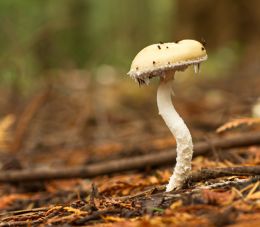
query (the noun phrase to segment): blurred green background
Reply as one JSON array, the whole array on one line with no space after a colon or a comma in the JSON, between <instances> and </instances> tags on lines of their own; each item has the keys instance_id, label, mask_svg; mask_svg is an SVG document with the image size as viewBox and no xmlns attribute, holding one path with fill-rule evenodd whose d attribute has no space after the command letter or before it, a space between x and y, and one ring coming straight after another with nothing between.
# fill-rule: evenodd
<instances>
[{"instance_id":1,"label":"blurred green background","mask_svg":"<svg viewBox=\"0 0 260 227\"><path fill-rule=\"evenodd\" d=\"M202 65L201 77L194 76L193 70L189 69L183 73L179 72L174 83L175 96L174 104L189 126L196 141L209 133L214 134L216 128L230 119L239 116L251 116L258 102L260 82L259 72L260 34L260 1L230 0L210 1L206 0L51 0L0 0L0 7L0 132L11 131L0 139L0 150L32 152L39 151L39 155L49 152L56 152L74 163L84 162L81 157L83 151L87 154L97 145L114 143L115 149L127 147L159 138L173 137L157 113L156 98L157 82L155 78L150 86L140 88L126 74L135 55L145 46L162 41L169 42L185 39L207 40L206 47L209 59ZM44 159L36 156L36 163ZM54 154L53 161L57 161Z\"/></svg>"},{"instance_id":2,"label":"blurred green background","mask_svg":"<svg viewBox=\"0 0 260 227\"><path fill-rule=\"evenodd\" d=\"M72 68L94 70L102 64L111 65L125 73L127 72L131 61L136 53L145 46L160 41L172 41L187 38L199 39L204 38L207 42L207 47L209 54L209 61L205 67L210 74L222 74L221 71L241 65L248 67L256 63L256 57L259 52L260 15L258 11L260 7L259 1L229 0L210 1L206 0L141 0L45 0L0 0L0 25L1 29L0 42L0 48L1 86L17 86L27 90L39 85L39 82L48 78L48 70L61 68L66 70Z\"/></svg>"}]
</instances>

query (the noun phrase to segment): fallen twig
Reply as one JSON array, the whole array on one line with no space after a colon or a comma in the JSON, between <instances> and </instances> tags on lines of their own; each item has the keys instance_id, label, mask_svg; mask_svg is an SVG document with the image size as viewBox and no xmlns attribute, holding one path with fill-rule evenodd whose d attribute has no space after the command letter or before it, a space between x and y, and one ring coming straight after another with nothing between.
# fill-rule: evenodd
<instances>
[{"instance_id":1,"label":"fallen twig","mask_svg":"<svg viewBox=\"0 0 260 227\"><path fill-rule=\"evenodd\" d=\"M226 180L222 182L218 182L214 183L204 186L198 187L198 190L205 189L209 189L207 190L221 188L223 189L224 188L230 187L229 188L233 187L238 188L238 187L242 187L251 183L254 183L260 180L260 177L258 176L247 179L238 179L238 178L230 180Z\"/></svg>"},{"instance_id":2,"label":"fallen twig","mask_svg":"<svg viewBox=\"0 0 260 227\"><path fill-rule=\"evenodd\" d=\"M219 168L211 169L205 168L191 174L190 175L187 179L186 184L197 183L195 182L210 180L208 179L213 179L228 176L260 176L260 166L241 166L239 167L235 167Z\"/></svg>"},{"instance_id":3,"label":"fallen twig","mask_svg":"<svg viewBox=\"0 0 260 227\"><path fill-rule=\"evenodd\" d=\"M0 172L0 182L14 182L37 181L56 179L83 178L88 178L93 177L104 174L108 174L131 170L136 169L141 169L145 168L149 166L156 166L163 165L175 162L176 156L176 152L172 150L165 151L127 158L117 159L119 160L106 161L98 163L85 166L70 168L66 167L58 169L42 169L26 170L12 171ZM225 149L260 144L260 132L253 133L247 133L227 138L216 139L211 141L210 144L207 142L202 142L195 145L194 150L194 156L203 155L208 153L211 149L213 145L215 149Z\"/></svg>"},{"instance_id":4,"label":"fallen twig","mask_svg":"<svg viewBox=\"0 0 260 227\"><path fill-rule=\"evenodd\" d=\"M11 211L0 213L0 217L2 216L15 215L19 215L33 212L46 211L50 208L47 207L42 207L38 208L34 208L21 210L14 211Z\"/></svg>"},{"instance_id":5,"label":"fallen twig","mask_svg":"<svg viewBox=\"0 0 260 227\"><path fill-rule=\"evenodd\" d=\"M244 187L248 185L256 182L260 180L260 176L255 176L257 177L252 177L248 179L242 179L228 180L224 182L219 182L207 185L205 185L191 189L182 191L184 190L182 190L169 192L162 192L161 194L165 195L164 196L164 200L170 200L176 198L180 198L185 195L193 193L199 193L202 191L200 190L209 189L213 189L227 187Z\"/></svg>"}]
</instances>

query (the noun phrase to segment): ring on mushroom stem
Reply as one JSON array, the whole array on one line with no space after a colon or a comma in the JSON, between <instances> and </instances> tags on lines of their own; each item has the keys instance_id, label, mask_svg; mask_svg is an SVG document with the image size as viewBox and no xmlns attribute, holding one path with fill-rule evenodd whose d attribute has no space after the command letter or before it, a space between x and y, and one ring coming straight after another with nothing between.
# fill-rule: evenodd
<instances>
[{"instance_id":1,"label":"ring on mushroom stem","mask_svg":"<svg viewBox=\"0 0 260 227\"><path fill-rule=\"evenodd\" d=\"M183 40L176 43L166 43L154 44L146 47L137 54L133 61L128 75L140 84L149 84L149 80L153 77L160 77L160 84L157 93L157 103L160 114L176 140L177 146L177 153L176 164L172 175L166 188L166 191L170 191L181 188L185 180L191 169L191 163L193 151L193 147L192 138L188 128L182 119L176 111L172 103L171 97L173 93L172 86L172 82L176 71L185 71L190 65L194 65L194 69L195 73L199 73L200 63L208 59L204 44L194 40Z\"/></svg>"}]
</instances>

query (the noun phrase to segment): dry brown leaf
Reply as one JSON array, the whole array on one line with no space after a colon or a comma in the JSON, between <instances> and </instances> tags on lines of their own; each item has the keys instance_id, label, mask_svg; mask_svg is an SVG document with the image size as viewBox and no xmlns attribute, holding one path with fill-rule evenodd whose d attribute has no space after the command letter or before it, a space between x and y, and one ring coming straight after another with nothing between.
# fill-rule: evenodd
<instances>
[{"instance_id":1,"label":"dry brown leaf","mask_svg":"<svg viewBox=\"0 0 260 227\"><path fill-rule=\"evenodd\" d=\"M127 195L132 192L132 190L140 189L141 188L151 185L150 179L149 178L145 178L140 174L131 174L130 176L128 175L123 175L115 176L112 178L103 179L99 182L97 182L98 189L100 193L109 196L107 195L112 195L116 196L121 195Z\"/></svg>"},{"instance_id":2,"label":"dry brown leaf","mask_svg":"<svg viewBox=\"0 0 260 227\"><path fill-rule=\"evenodd\" d=\"M8 115L4 117L0 120L0 149L3 150L7 149L11 140L11 136L9 132L8 131L15 121L15 116L11 114Z\"/></svg>"},{"instance_id":3,"label":"dry brown leaf","mask_svg":"<svg viewBox=\"0 0 260 227\"><path fill-rule=\"evenodd\" d=\"M259 181L255 183L253 188L251 189L246 197L246 199L249 199L254 193L257 189L260 183Z\"/></svg>"},{"instance_id":4,"label":"dry brown leaf","mask_svg":"<svg viewBox=\"0 0 260 227\"><path fill-rule=\"evenodd\" d=\"M126 219L115 216L101 216L104 221L113 222L121 222L126 220Z\"/></svg>"},{"instance_id":5,"label":"dry brown leaf","mask_svg":"<svg viewBox=\"0 0 260 227\"><path fill-rule=\"evenodd\" d=\"M187 226L211 226L209 222L204 218L198 217L193 216L186 213L182 214L178 213L174 213L173 217L165 216L156 216L152 217L150 216L146 216L136 219L132 219L129 221L119 222L112 225L110 226L117 227L159 227L157 226L164 227ZM104 226L104 227L106 226L107 227L111 225L105 225ZM97 225L101 227L102 225Z\"/></svg>"},{"instance_id":6,"label":"dry brown leaf","mask_svg":"<svg viewBox=\"0 0 260 227\"><path fill-rule=\"evenodd\" d=\"M4 209L5 208L16 200L21 200L30 198L30 196L29 195L21 194L13 194L5 196L4 196L0 198L0 209Z\"/></svg>"},{"instance_id":7,"label":"dry brown leaf","mask_svg":"<svg viewBox=\"0 0 260 227\"><path fill-rule=\"evenodd\" d=\"M242 198L243 198L243 194L240 192L242 191L240 191L234 187L231 188L233 189L231 189L233 194L234 194Z\"/></svg>"},{"instance_id":8,"label":"dry brown leaf","mask_svg":"<svg viewBox=\"0 0 260 227\"><path fill-rule=\"evenodd\" d=\"M251 125L260 123L260 118L238 118L240 119L235 119L228 122L224 124L218 128L217 128L216 132L219 133L221 133L230 129L236 128L242 125L246 125L249 126Z\"/></svg>"},{"instance_id":9,"label":"dry brown leaf","mask_svg":"<svg viewBox=\"0 0 260 227\"><path fill-rule=\"evenodd\" d=\"M241 194L242 193L246 191L249 190L254 187L254 184L251 184L247 186L240 190Z\"/></svg>"},{"instance_id":10,"label":"dry brown leaf","mask_svg":"<svg viewBox=\"0 0 260 227\"><path fill-rule=\"evenodd\" d=\"M253 210L256 205L256 204L249 202L243 198L239 199L233 202L232 205L234 208L242 212L251 212Z\"/></svg>"},{"instance_id":11,"label":"dry brown leaf","mask_svg":"<svg viewBox=\"0 0 260 227\"><path fill-rule=\"evenodd\" d=\"M63 207L63 209L69 212L71 212L77 215L85 215L88 213L84 211L81 211L81 210L71 207Z\"/></svg>"},{"instance_id":12,"label":"dry brown leaf","mask_svg":"<svg viewBox=\"0 0 260 227\"><path fill-rule=\"evenodd\" d=\"M247 199L250 199L255 200L260 199L260 191L259 191L257 192L256 192L252 194L251 193L248 197L247 195Z\"/></svg>"},{"instance_id":13,"label":"dry brown leaf","mask_svg":"<svg viewBox=\"0 0 260 227\"><path fill-rule=\"evenodd\" d=\"M46 210L45 216L46 216L53 212L54 211L62 209L62 206L53 206L55 207L51 207L47 212Z\"/></svg>"},{"instance_id":14,"label":"dry brown leaf","mask_svg":"<svg viewBox=\"0 0 260 227\"><path fill-rule=\"evenodd\" d=\"M229 204L233 201L236 196L236 194L229 191L226 191L222 192L211 190L205 189L202 191L202 195L208 204L212 204L225 205Z\"/></svg>"},{"instance_id":15,"label":"dry brown leaf","mask_svg":"<svg viewBox=\"0 0 260 227\"><path fill-rule=\"evenodd\" d=\"M260 217L259 212L253 214L251 213L243 213L239 215L236 221L237 222L231 225L228 226L230 227L255 227L260 226Z\"/></svg>"},{"instance_id":16,"label":"dry brown leaf","mask_svg":"<svg viewBox=\"0 0 260 227\"><path fill-rule=\"evenodd\" d=\"M171 211L172 210L178 209L177 208L182 206L183 205L182 200L177 200L177 201L173 203L170 207Z\"/></svg>"}]
</instances>

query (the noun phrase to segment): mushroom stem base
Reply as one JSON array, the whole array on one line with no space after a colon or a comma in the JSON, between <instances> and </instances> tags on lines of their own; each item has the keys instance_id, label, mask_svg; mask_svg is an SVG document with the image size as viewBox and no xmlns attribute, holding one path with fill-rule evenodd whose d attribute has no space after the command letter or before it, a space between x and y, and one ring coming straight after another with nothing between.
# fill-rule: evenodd
<instances>
[{"instance_id":1,"label":"mushroom stem base","mask_svg":"<svg viewBox=\"0 0 260 227\"><path fill-rule=\"evenodd\" d=\"M161 81L157 93L157 102L159 113L174 136L176 140L177 146L177 150L176 148L177 154L176 163L173 174L170 178L169 182L166 188L166 191L170 191L181 188L183 184L191 169L191 162L193 151L193 147L192 138L189 130L186 125L182 119L176 111L172 103L171 97L173 93L172 86L172 80L165 81Z\"/></svg>"}]
</instances>

